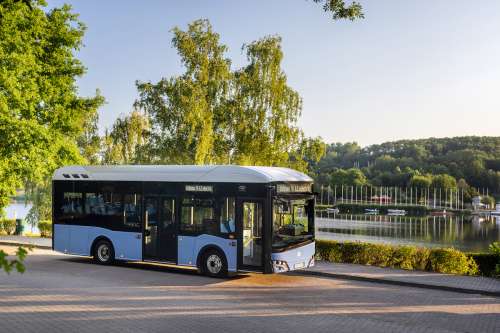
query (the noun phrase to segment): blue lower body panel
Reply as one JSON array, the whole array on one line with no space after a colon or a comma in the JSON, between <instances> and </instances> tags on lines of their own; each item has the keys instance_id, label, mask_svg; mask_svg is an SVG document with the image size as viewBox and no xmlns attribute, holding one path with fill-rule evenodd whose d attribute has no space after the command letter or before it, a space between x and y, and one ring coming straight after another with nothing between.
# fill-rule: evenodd
<instances>
[{"instance_id":1,"label":"blue lower body panel","mask_svg":"<svg viewBox=\"0 0 500 333\"><path fill-rule=\"evenodd\" d=\"M237 272L237 251L236 240L223 238L204 234L205 235L193 236L178 236L178 264L188 266L196 266L198 257L202 249L208 246L213 246L219 248L224 253L227 260L229 272Z\"/></svg>"},{"instance_id":2,"label":"blue lower body panel","mask_svg":"<svg viewBox=\"0 0 500 333\"><path fill-rule=\"evenodd\" d=\"M300 269L306 268L314 266L315 246L315 241L306 245L285 251L282 252L272 253L271 257L273 266L273 272L277 273Z\"/></svg>"},{"instance_id":3,"label":"blue lower body panel","mask_svg":"<svg viewBox=\"0 0 500 333\"><path fill-rule=\"evenodd\" d=\"M95 240L100 237L104 237L110 240L114 248L116 259L131 260L142 260L142 237L141 233L133 232L113 231L108 229L96 227L71 225L65 225L55 224L53 238L54 246L54 250L64 253L70 254L87 256L91 255L91 247Z\"/></svg>"}]
</instances>

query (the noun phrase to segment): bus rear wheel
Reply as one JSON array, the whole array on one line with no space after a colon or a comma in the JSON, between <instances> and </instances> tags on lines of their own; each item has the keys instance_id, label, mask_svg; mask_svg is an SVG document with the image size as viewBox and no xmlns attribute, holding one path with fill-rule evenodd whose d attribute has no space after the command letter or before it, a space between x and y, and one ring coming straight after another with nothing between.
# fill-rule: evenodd
<instances>
[{"instance_id":1,"label":"bus rear wheel","mask_svg":"<svg viewBox=\"0 0 500 333\"><path fill-rule=\"evenodd\" d=\"M109 265L113 263L115 255L114 254L114 249L112 245L109 241L105 240L102 240L98 241L94 248L94 254L93 252L94 261L99 264L105 265Z\"/></svg>"},{"instance_id":2,"label":"bus rear wheel","mask_svg":"<svg viewBox=\"0 0 500 333\"><path fill-rule=\"evenodd\" d=\"M209 249L203 254L202 259L200 263L202 273L208 276L215 277L226 277L228 272L227 261L224 255L219 251L215 249Z\"/></svg>"}]
</instances>

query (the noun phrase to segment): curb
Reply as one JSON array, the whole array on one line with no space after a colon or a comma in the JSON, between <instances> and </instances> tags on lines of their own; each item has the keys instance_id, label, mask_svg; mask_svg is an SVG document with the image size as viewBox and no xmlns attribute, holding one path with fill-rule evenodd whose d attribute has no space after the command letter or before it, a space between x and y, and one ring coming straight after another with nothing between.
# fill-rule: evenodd
<instances>
[{"instance_id":1,"label":"curb","mask_svg":"<svg viewBox=\"0 0 500 333\"><path fill-rule=\"evenodd\" d=\"M52 247L50 246L41 245L29 243L25 243L13 241L1 241L0 239L0 245L11 246L19 246L35 248L41 249L45 249L52 250Z\"/></svg>"},{"instance_id":2,"label":"curb","mask_svg":"<svg viewBox=\"0 0 500 333\"><path fill-rule=\"evenodd\" d=\"M314 271L302 271L296 274L304 275L324 277L341 279L346 280L358 281L376 283L400 286L413 287L417 288L447 291L470 294L478 294L487 296L500 297L500 291L492 291L472 289L439 285L421 283L402 281L391 280L376 278L367 277L356 275L341 274L335 273L330 273Z\"/></svg>"}]
</instances>

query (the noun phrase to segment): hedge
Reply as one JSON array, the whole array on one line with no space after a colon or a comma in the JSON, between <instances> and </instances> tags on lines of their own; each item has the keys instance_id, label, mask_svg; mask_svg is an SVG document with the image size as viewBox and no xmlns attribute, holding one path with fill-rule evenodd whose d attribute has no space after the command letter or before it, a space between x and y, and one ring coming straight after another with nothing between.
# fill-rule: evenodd
<instances>
[{"instance_id":1,"label":"hedge","mask_svg":"<svg viewBox=\"0 0 500 333\"><path fill-rule=\"evenodd\" d=\"M9 235L13 234L15 232L16 228L16 220L14 219L2 219L4 220L0 220L0 229L7 233Z\"/></svg>"},{"instance_id":2,"label":"hedge","mask_svg":"<svg viewBox=\"0 0 500 333\"><path fill-rule=\"evenodd\" d=\"M38 222L38 228L40 231L41 238L42 237L51 237L52 235L52 222L49 220L43 220Z\"/></svg>"},{"instance_id":3,"label":"hedge","mask_svg":"<svg viewBox=\"0 0 500 333\"><path fill-rule=\"evenodd\" d=\"M474 275L479 273L479 268L473 258L460 251L451 248L441 249L430 249L411 246L394 246L382 244L376 244L356 242L342 242L317 240L316 243L316 253L317 259L340 263L349 263L398 268L410 270L423 270L444 273L468 275Z\"/></svg>"},{"instance_id":4,"label":"hedge","mask_svg":"<svg viewBox=\"0 0 500 333\"><path fill-rule=\"evenodd\" d=\"M500 259L497 255L490 253L471 253L467 255L474 260L478 266L480 274L486 276L496 276L496 270L495 272L496 265L500 263Z\"/></svg>"}]
</instances>

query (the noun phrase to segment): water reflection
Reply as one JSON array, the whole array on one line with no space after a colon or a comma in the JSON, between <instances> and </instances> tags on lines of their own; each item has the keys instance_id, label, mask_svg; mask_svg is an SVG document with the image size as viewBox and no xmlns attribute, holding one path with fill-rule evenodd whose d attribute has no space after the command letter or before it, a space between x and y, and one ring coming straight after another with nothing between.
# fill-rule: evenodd
<instances>
[{"instance_id":1,"label":"water reflection","mask_svg":"<svg viewBox=\"0 0 500 333\"><path fill-rule=\"evenodd\" d=\"M399 244L407 244L434 247L453 247L467 251L486 251L491 242L500 240L500 216L493 217L435 216L416 217L376 215L357 215L335 214L324 212L318 212L316 223L316 239L324 239L346 241L358 241Z\"/></svg>"}]
</instances>

